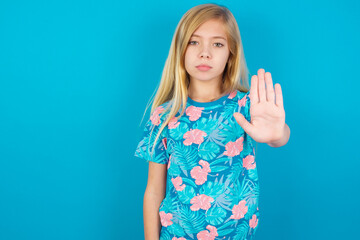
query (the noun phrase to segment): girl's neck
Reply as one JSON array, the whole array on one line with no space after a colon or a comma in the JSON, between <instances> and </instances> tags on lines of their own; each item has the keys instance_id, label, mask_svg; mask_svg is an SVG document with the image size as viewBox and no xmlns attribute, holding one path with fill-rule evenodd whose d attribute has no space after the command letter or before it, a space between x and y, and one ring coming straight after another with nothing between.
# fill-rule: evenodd
<instances>
[{"instance_id":1,"label":"girl's neck","mask_svg":"<svg viewBox=\"0 0 360 240\"><path fill-rule=\"evenodd\" d=\"M221 92L221 87L199 86L195 87L193 86L189 86L188 91L188 96L193 100L199 102L210 102L218 99L227 94L227 92Z\"/></svg>"}]
</instances>

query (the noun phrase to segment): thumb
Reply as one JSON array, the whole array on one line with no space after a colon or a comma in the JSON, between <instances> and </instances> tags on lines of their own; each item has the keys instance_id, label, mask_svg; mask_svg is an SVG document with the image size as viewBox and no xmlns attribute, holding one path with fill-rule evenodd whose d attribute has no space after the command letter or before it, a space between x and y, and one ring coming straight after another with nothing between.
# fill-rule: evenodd
<instances>
[{"instance_id":1,"label":"thumb","mask_svg":"<svg viewBox=\"0 0 360 240\"><path fill-rule=\"evenodd\" d=\"M236 111L233 115L238 124L243 128L245 132L249 133L251 131L251 127L252 127L250 123L247 120L241 113L237 112Z\"/></svg>"}]
</instances>

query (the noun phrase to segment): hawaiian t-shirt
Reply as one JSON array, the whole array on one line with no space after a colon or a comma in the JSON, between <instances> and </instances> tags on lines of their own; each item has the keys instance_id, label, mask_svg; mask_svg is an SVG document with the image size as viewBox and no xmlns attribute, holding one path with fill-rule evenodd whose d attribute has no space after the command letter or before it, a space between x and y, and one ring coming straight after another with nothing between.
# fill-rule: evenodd
<instances>
[{"instance_id":1,"label":"hawaiian t-shirt","mask_svg":"<svg viewBox=\"0 0 360 240\"><path fill-rule=\"evenodd\" d=\"M233 112L241 112L250 123L250 100L249 93L242 92L237 90L211 102L197 102L188 97L185 113L179 118L180 110L164 129L159 137L152 156L150 153L153 143L166 114L160 116L169 102L159 105L151 115L144 128L143 136L136 149L135 156L143 159L161 164L167 164L167 173L166 194L159 207L159 217L162 226L159 239L181 240L188 239L210 240L217 239L252 239L258 226L259 216L259 187L255 157L254 141L235 120ZM154 128L151 137L150 132Z\"/></svg>"}]
</instances>

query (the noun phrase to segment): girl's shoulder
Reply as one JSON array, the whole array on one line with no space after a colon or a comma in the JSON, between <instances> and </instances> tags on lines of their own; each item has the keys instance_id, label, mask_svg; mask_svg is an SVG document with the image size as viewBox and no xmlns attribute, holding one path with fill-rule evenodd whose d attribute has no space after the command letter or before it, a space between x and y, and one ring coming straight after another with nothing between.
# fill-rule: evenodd
<instances>
[{"instance_id":1,"label":"girl's shoulder","mask_svg":"<svg viewBox=\"0 0 360 240\"><path fill-rule=\"evenodd\" d=\"M231 93L230 94L228 98L229 98L235 101L243 99L244 97L248 97L250 92L251 91L245 92L238 90L236 90Z\"/></svg>"},{"instance_id":2,"label":"girl's shoulder","mask_svg":"<svg viewBox=\"0 0 360 240\"><path fill-rule=\"evenodd\" d=\"M151 115L151 117L156 117L160 118L161 121L165 120L167 115L168 114L170 109L167 109L168 105L169 105L170 101L166 101L155 108Z\"/></svg>"}]
</instances>

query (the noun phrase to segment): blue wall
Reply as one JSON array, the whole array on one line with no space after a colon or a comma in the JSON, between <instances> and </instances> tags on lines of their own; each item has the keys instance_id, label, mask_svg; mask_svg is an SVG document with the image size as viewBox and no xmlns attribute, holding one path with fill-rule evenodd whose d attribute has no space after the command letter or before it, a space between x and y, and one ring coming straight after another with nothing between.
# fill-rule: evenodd
<instances>
[{"instance_id":1,"label":"blue wall","mask_svg":"<svg viewBox=\"0 0 360 240\"><path fill-rule=\"evenodd\" d=\"M133 156L144 122L139 125L147 103L159 81L177 23L188 9L205 1L36 1L0 1L0 240L34 239L88 239L143 239L143 199L147 178L147 162ZM239 25L247 62L252 75L261 67L272 73L274 83L281 83L287 122L291 129L290 141L282 148L272 148L265 144L258 144L257 163L261 190L260 201L261 220L256 239L354 239L359 220L359 179L360 155L358 150L359 122L359 17L360 3L354 0L330 1L214 1L227 6L234 14Z\"/></svg>"}]
</instances>

